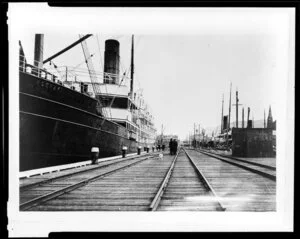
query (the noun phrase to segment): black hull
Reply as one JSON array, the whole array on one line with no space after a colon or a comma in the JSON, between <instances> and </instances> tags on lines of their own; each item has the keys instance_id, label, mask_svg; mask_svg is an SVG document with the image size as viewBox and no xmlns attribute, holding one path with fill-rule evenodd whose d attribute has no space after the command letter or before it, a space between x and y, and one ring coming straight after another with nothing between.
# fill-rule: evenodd
<instances>
[{"instance_id":1,"label":"black hull","mask_svg":"<svg viewBox=\"0 0 300 239\"><path fill-rule=\"evenodd\" d=\"M89 160L91 147L99 147L99 158L120 155L123 145L128 147L128 153L132 153L137 152L137 145L145 146L133 140L129 140L126 128L104 119L96 114L96 100L80 93L69 89L52 82L21 72L20 77L20 171L24 171L34 169Z\"/></svg>"}]
</instances>

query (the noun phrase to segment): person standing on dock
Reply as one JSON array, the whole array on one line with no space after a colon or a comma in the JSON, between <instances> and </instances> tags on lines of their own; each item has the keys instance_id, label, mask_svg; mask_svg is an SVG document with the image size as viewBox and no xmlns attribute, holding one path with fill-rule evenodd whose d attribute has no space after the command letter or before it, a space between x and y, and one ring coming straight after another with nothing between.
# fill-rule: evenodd
<instances>
[{"instance_id":1,"label":"person standing on dock","mask_svg":"<svg viewBox=\"0 0 300 239\"><path fill-rule=\"evenodd\" d=\"M170 155L174 154L173 153L173 144L172 139L171 137L169 144Z\"/></svg>"},{"instance_id":2,"label":"person standing on dock","mask_svg":"<svg viewBox=\"0 0 300 239\"><path fill-rule=\"evenodd\" d=\"M177 152L178 142L176 140L176 138L173 142L173 153L175 156Z\"/></svg>"}]
</instances>

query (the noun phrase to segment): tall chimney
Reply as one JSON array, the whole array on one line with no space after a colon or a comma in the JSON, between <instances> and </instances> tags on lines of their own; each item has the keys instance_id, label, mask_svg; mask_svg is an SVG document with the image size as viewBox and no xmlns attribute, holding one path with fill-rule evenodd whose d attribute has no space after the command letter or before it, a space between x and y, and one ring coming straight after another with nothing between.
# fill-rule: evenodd
<instances>
[{"instance_id":1,"label":"tall chimney","mask_svg":"<svg viewBox=\"0 0 300 239\"><path fill-rule=\"evenodd\" d=\"M242 128L244 128L244 106L242 109Z\"/></svg>"},{"instance_id":2,"label":"tall chimney","mask_svg":"<svg viewBox=\"0 0 300 239\"><path fill-rule=\"evenodd\" d=\"M34 56L34 66L41 68L42 68L43 64L43 56L44 38L44 34L35 34L35 39Z\"/></svg>"},{"instance_id":3,"label":"tall chimney","mask_svg":"<svg viewBox=\"0 0 300 239\"><path fill-rule=\"evenodd\" d=\"M247 120L247 128L250 128L251 128L252 127L252 123L251 123L251 127L250 126L249 123L250 109L250 107L248 107L248 111Z\"/></svg>"},{"instance_id":4,"label":"tall chimney","mask_svg":"<svg viewBox=\"0 0 300 239\"><path fill-rule=\"evenodd\" d=\"M238 103L239 101L238 96L238 92L236 89L236 128L238 128Z\"/></svg>"},{"instance_id":5,"label":"tall chimney","mask_svg":"<svg viewBox=\"0 0 300 239\"><path fill-rule=\"evenodd\" d=\"M110 76L110 77L106 75L104 77L104 83L119 84L119 64L120 60L119 51L119 42L116 40L109 39L111 40L105 40L105 46L104 65L104 72L107 73L114 74L114 76Z\"/></svg>"}]
</instances>

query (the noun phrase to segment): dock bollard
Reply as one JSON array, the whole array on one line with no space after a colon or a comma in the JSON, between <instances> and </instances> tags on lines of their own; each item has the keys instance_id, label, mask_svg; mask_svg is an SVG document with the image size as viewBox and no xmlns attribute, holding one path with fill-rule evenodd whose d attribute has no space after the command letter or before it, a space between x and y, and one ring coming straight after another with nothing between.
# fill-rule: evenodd
<instances>
[{"instance_id":1,"label":"dock bollard","mask_svg":"<svg viewBox=\"0 0 300 239\"><path fill-rule=\"evenodd\" d=\"M137 148L138 153L136 154L140 155L141 153L141 146L138 146L138 150Z\"/></svg>"},{"instance_id":2,"label":"dock bollard","mask_svg":"<svg viewBox=\"0 0 300 239\"><path fill-rule=\"evenodd\" d=\"M99 156L99 148L97 147L92 147L91 152L91 156L92 164L95 164Z\"/></svg>"},{"instance_id":3,"label":"dock bollard","mask_svg":"<svg viewBox=\"0 0 300 239\"><path fill-rule=\"evenodd\" d=\"M125 158L126 156L127 147L125 146L123 146L122 149L122 158Z\"/></svg>"}]
</instances>

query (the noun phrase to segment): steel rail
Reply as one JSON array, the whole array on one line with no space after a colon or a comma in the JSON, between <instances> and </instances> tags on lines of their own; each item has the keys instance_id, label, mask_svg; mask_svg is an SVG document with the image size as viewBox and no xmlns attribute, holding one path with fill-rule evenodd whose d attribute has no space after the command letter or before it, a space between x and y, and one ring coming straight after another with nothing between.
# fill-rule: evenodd
<instances>
[{"instance_id":1,"label":"steel rail","mask_svg":"<svg viewBox=\"0 0 300 239\"><path fill-rule=\"evenodd\" d=\"M171 165L165 177L164 178L163 182L162 182L160 187L151 203L149 209L151 211L156 211L156 210L158 206L162 196L166 188L169 181L169 180L174 168L176 160L177 160L179 152L180 152L181 148L180 149L177 153L173 160Z\"/></svg>"},{"instance_id":2,"label":"steel rail","mask_svg":"<svg viewBox=\"0 0 300 239\"><path fill-rule=\"evenodd\" d=\"M101 165L79 171L70 173L69 174L61 175L51 178L46 179L42 181L37 182L25 185L20 187L20 192L23 192L33 187L39 186L43 184L59 180L59 179L71 177L78 174L84 173L102 168L104 168L118 163L123 162L127 160L131 160L141 158L146 156L144 155L140 155L142 156L134 157L129 157L122 160L115 161L107 164Z\"/></svg>"},{"instance_id":3,"label":"steel rail","mask_svg":"<svg viewBox=\"0 0 300 239\"><path fill-rule=\"evenodd\" d=\"M218 205L217 210L220 211L225 211L226 209L218 199L219 197L213 188L205 177L203 173L197 166L193 160L190 156L186 151L184 148L183 150L192 164L192 165L196 171L198 175L200 180L204 185L206 189L207 190L214 196Z\"/></svg>"},{"instance_id":4,"label":"steel rail","mask_svg":"<svg viewBox=\"0 0 300 239\"><path fill-rule=\"evenodd\" d=\"M20 205L20 211L28 210L28 209L55 198L61 195L74 190L87 184L88 183L104 177L109 175L127 168L146 160L150 158L152 158L155 156L149 156L145 158L133 163L124 166L110 171L105 173L100 174L73 184L49 193L33 199L24 203Z\"/></svg>"},{"instance_id":5,"label":"steel rail","mask_svg":"<svg viewBox=\"0 0 300 239\"><path fill-rule=\"evenodd\" d=\"M218 154L219 153L208 152L204 150L196 149L196 151L200 152L204 152L215 155L226 158L242 162L257 166L258 166L272 170L276 171L276 167L271 166L267 165L254 162L252 162L245 160L234 157L231 156Z\"/></svg>"},{"instance_id":6,"label":"steel rail","mask_svg":"<svg viewBox=\"0 0 300 239\"><path fill-rule=\"evenodd\" d=\"M276 181L276 175L274 175L261 171L258 170L250 167L246 166L233 162L229 161L225 159L221 158L221 156L212 155L212 154L204 152L199 152L198 150L198 152L206 155L217 159L227 163L244 169L252 172L267 178L273 181Z\"/></svg>"}]
</instances>

